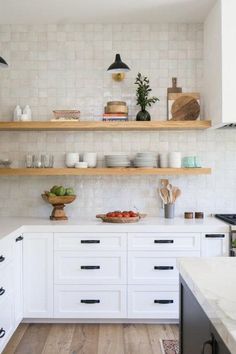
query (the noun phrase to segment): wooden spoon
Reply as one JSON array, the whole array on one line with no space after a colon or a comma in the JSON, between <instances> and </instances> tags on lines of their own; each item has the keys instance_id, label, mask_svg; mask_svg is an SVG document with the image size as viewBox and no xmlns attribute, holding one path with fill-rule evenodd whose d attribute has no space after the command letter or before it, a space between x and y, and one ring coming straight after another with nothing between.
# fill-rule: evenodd
<instances>
[{"instance_id":1,"label":"wooden spoon","mask_svg":"<svg viewBox=\"0 0 236 354\"><path fill-rule=\"evenodd\" d=\"M161 187L160 192L163 198L164 203L167 204L169 199L169 194L167 189L166 188L162 188Z\"/></svg>"},{"instance_id":2,"label":"wooden spoon","mask_svg":"<svg viewBox=\"0 0 236 354\"><path fill-rule=\"evenodd\" d=\"M181 190L179 188L175 187L175 190L173 192L173 201L174 203L181 194Z\"/></svg>"}]
</instances>

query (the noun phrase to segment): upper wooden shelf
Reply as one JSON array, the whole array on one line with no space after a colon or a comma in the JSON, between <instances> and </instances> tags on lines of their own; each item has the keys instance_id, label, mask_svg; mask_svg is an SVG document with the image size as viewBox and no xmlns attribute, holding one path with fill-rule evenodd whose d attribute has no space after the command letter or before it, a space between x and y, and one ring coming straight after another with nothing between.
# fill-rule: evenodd
<instances>
[{"instance_id":1,"label":"upper wooden shelf","mask_svg":"<svg viewBox=\"0 0 236 354\"><path fill-rule=\"evenodd\" d=\"M206 175L211 174L211 168L0 168L0 176L106 176L117 175L121 176L154 175Z\"/></svg>"},{"instance_id":2,"label":"upper wooden shelf","mask_svg":"<svg viewBox=\"0 0 236 354\"><path fill-rule=\"evenodd\" d=\"M114 122L92 121L80 121L76 122L66 121L55 122L51 121L43 121L21 122L0 122L0 131L148 131L171 130L200 130L207 129L211 127L211 121L203 120L197 121L161 121L139 122L135 121L121 122Z\"/></svg>"}]
</instances>

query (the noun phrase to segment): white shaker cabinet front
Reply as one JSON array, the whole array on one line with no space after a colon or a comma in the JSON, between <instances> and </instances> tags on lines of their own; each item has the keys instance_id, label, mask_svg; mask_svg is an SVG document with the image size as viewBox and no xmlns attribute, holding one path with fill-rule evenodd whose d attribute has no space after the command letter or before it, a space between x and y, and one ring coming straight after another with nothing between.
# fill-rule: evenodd
<instances>
[{"instance_id":1,"label":"white shaker cabinet front","mask_svg":"<svg viewBox=\"0 0 236 354\"><path fill-rule=\"evenodd\" d=\"M14 262L13 260L14 274L14 305L15 311L14 309L15 315L15 327L17 327L22 320L23 318L23 237L24 236L20 235L11 240L14 242L13 250Z\"/></svg>"},{"instance_id":2,"label":"white shaker cabinet front","mask_svg":"<svg viewBox=\"0 0 236 354\"><path fill-rule=\"evenodd\" d=\"M229 239L228 234L220 233L204 233L206 234L202 234L202 239L201 256L204 257L217 257L228 256L229 254Z\"/></svg>"},{"instance_id":3,"label":"white shaker cabinet front","mask_svg":"<svg viewBox=\"0 0 236 354\"><path fill-rule=\"evenodd\" d=\"M23 269L24 277L23 276L24 300L24 318L53 318L53 233L25 233L24 236Z\"/></svg>"}]
</instances>

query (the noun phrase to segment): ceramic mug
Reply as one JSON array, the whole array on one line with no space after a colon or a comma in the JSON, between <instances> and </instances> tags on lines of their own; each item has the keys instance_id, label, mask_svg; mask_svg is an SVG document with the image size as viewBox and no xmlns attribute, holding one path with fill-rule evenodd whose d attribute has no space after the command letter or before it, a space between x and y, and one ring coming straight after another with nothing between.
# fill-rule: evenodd
<instances>
[{"instance_id":1,"label":"ceramic mug","mask_svg":"<svg viewBox=\"0 0 236 354\"><path fill-rule=\"evenodd\" d=\"M75 167L75 163L78 162L79 162L79 154L77 153L66 153L65 162L66 166L70 168L73 167Z\"/></svg>"},{"instance_id":2,"label":"ceramic mug","mask_svg":"<svg viewBox=\"0 0 236 354\"><path fill-rule=\"evenodd\" d=\"M160 168L168 168L168 153L161 153L159 156L159 162Z\"/></svg>"},{"instance_id":3,"label":"ceramic mug","mask_svg":"<svg viewBox=\"0 0 236 354\"><path fill-rule=\"evenodd\" d=\"M168 167L171 168L181 168L182 165L181 154L180 152L170 152L168 158Z\"/></svg>"},{"instance_id":4,"label":"ceramic mug","mask_svg":"<svg viewBox=\"0 0 236 354\"><path fill-rule=\"evenodd\" d=\"M85 153L84 153L83 157L83 161L88 163L88 167L91 168L95 168L97 165L97 153L89 152Z\"/></svg>"}]
</instances>

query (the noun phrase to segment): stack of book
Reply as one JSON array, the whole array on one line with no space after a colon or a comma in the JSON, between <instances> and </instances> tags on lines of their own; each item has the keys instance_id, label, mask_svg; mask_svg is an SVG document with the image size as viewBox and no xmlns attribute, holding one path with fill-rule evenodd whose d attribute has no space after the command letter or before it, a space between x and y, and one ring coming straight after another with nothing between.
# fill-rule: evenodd
<instances>
[{"instance_id":1,"label":"stack of book","mask_svg":"<svg viewBox=\"0 0 236 354\"><path fill-rule=\"evenodd\" d=\"M104 113L103 116L103 121L128 121L128 115L126 114L121 113L117 113L111 114L113 113Z\"/></svg>"},{"instance_id":2,"label":"stack of book","mask_svg":"<svg viewBox=\"0 0 236 354\"><path fill-rule=\"evenodd\" d=\"M126 104L126 102L120 101L110 101L112 102L108 102L105 108L103 116L103 121L128 121L128 108Z\"/></svg>"}]
</instances>

